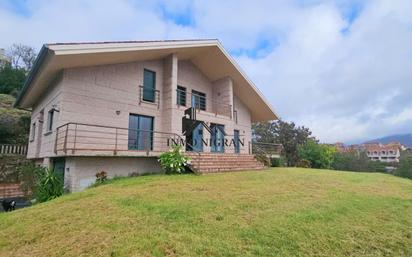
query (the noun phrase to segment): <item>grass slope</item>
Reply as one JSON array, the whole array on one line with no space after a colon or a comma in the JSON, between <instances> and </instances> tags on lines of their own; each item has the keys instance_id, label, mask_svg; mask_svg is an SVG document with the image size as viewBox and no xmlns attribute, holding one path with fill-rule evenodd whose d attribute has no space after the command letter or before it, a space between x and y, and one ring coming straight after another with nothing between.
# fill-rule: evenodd
<instances>
[{"instance_id":1,"label":"grass slope","mask_svg":"<svg viewBox=\"0 0 412 257\"><path fill-rule=\"evenodd\" d=\"M170 176L149 176L117 180L111 184L68 195L47 203L9 213L0 214L0 255L7 256L245 256L412 256L412 181L383 174L341 172L292 168L278 168L260 172L244 172L198 176L192 175Z\"/></svg>"}]
</instances>

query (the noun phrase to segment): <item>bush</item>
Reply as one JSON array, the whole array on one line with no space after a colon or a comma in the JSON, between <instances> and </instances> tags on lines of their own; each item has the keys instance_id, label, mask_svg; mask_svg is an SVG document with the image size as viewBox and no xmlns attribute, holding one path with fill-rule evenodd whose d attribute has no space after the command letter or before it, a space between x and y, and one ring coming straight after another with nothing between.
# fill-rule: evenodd
<instances>
[{"instance_id":1,"label":"bush","mask_svg":"<svg viewBox=\"0 0 412 257\"><path fill-rule=\"evenodd\" d=\"M36 175L36 184L34 192L35 197L38 202L45 202L56 198L62 195L64 191L63 186L63 181L60 180L52 170L45 168L39 168Z\"/></svg>"},{"instance_id":2,"label":"bush","mask_svg":"<svg viewBox=\"0 0 412 257\"><path fill-rule=\"evenodd\" d=\"M373 161L369 159L364 151L350 151L348 152L336 152L334 155L334 160L332 164L332 168L336 170L354 171L363 172L385 172L386 170L385 168L386 164L379 161Z\"/></svg>"},{"instance_id":3,"label":"bush","mask_svg":"<svg viewBox=\"0 0 412 257\"><path fill-rule=\"evenodd\" d=\"M271 161L271 166L274 167L285 167L286 165L286 161L284 157L279 157L281 158L272 158Z\"/></svg>"},{"instance_id":4,"label":"bush","mask_svg":"<svg viewBox=\"0 0 412 257\"><path fill-rule=\"evenodd\" d=\"M97 184L101 184L105 182L106 180L107 182L107 173L105 171L101 171L101 172L96 173L96 179L95 183Z\"/></svg>"},{"instance_id":5,"label":"bush","mask_svg":"<svg viewBox=\"0 0 412 257\"><path fill-rule=\"evenodd\" d=\"M38 174L43 171L43 168L39 166L32 162L28 162L23 165L21 165L17 167L17 171L19 175L19 179L21 183L21 188L27 197L28 196L32 195L35 191Z\"/></svg>"},{"instance_id":6,"label":"bush","mask_svg":"<svg viewBox=\"0 0 412 257\"><path fill-rule=\"evenodd\" d=\"M306 168L311 168L311 162L309 160L303 159L301 160L299 160L297 164L297 167Z\"/></svg>"},{"instance_id":7,"label":"bush","mask_svg":"<svg viewBox=\"0 0 412 257\"><path fill-rule=\"evenodd\" d=\"M170 174L183 173L185 170L185 168L188 164L189 158L185 156L184 157L183 151L181 146L175 145L167 152L165 152L160 155L159 160L161 166L164 170L166 174Z\"/></svg>"},{"instance_id":8,"label":"bush","mask_svg":"<svg viewBox=\"0 0 412 257\"><path fill-rule=\"evenodd\" d=\"M298 151L299 158L310 162L310 167L322 169L329 169L333 163L333 159L335 151L335 148L331 146L323 144L319 144L316 140L310 139L303 145L299 146Z\"/></svg>"},{"instance_id":9,"label":"bush","mask_svg":"<svg viewBox=\"0 0 412 257\"><path fill-rule=\"evenodd\" d=\"M412 154L410 153L402 153L400 158L399 167L394 171L394 175L401 177L412 179Z\"/></svg>"}]
</instances>

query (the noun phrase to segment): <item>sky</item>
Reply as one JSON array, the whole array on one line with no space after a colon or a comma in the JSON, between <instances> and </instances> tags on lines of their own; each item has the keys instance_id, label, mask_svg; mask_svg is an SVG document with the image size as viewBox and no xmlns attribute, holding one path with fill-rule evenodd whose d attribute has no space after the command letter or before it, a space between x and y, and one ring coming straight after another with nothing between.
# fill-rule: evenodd
<instances>
[{"instance_id":1,"label":"sky","mask_svg":"<svg viewBox=\"0 0 412 257\"><path fill-rule=\"evenodd\" d=\"M412 133L412 0L263 0L245 1L237 0L177 1L87 0L56 1L42 0L0 0L0 48L7 48L15 42L34 46L38 51L44 43L125 40L141 40L217 38L264 94L281 118L310 128L315 136L322 142L361 142L365 140L392 134Z\"/></svg>"}]
</instances>

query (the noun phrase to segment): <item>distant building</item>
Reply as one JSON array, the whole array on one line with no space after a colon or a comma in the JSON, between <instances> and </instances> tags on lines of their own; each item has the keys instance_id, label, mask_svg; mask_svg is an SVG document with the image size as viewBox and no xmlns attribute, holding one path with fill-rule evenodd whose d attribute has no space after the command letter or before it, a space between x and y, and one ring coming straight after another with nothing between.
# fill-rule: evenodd
<instances>
[{"instance_id":1,"label":"distant building","mask_svg":"<svg viewBox=\"0 0 412 257\"><path fill-rule=\"evenodd\" d=\"M399 162L400 152L406 148L397 142L392 142L387 144L375 143L368 143L356 145L352 145L346 146L342 143L336 143L335 146L338 152L362 151L364 151L367 155L370 160L377 161L392 163L393 162Z\"/></svg>"},{"instance_id":2,"label":"distant building","mask_svg":"<svg viewBox=\"0 0 412 257\"><path fill-rule=\"evenodd\" d=\"M402 145L399 143L394 143L396 142L392 143L384 144L376 143L372 143L364 144L365 149L368 157L372 160L376 161L378 160L384 162L399 162L400 152L402 149Z\"/></svg>"}]
</instances>

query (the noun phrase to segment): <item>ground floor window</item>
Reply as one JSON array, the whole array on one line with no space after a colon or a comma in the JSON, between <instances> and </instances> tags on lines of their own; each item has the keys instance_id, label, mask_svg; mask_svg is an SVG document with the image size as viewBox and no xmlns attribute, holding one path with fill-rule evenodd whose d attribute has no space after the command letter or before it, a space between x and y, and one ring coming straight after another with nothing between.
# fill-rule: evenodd
<instances>
[{"instance_id":1,"label":"ground floor window","mask_svg":"<svg viewBox=\"0 0 412 257\"><path fill-rule=\"evenodd\" d=\"M153 122L154 118L149 116L130 114L129 117L129 122L128 145L128 150L153 150Z\"/></svg>"}]
</instances>

